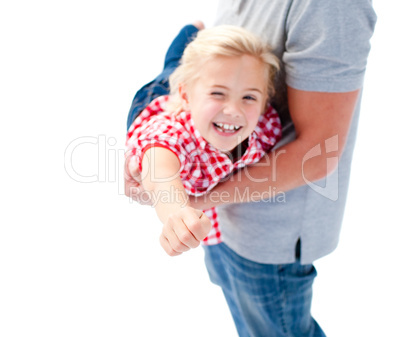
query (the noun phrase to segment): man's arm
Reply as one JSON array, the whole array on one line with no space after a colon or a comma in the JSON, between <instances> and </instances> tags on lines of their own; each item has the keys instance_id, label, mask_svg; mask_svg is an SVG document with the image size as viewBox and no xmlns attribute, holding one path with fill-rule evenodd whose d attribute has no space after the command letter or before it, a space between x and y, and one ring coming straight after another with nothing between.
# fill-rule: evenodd
<instances>
[{"instance_id":1,"label":"man's arm","mask_svg":"<svg viewBox=\"0 0 402 337\"><path fill-rule=\"evenodd\" d=\"M175 256L198 246L203 239L207 236L211 228L211 224L208 218L200 211L189 206L188 197L181 181L179 173L180 167L180 163L176 155L166 148L158 147L152 147L145 152L142 162L142 168L141 177L144 190L148 192L159 218L163 224L162 232L160 238L160 243L169 256Z\"/></svg>"},{"instance_id":2,"label":"man's arm","mask_svg":"<svg viewBox=\"0 0 402 337\"><path fill-rule=\"evenodd\" d=\"M205 197L191 199L192 206L203 209L226 203L240 202L234 199L236 195L249 196L249 198L242 198L241 202L256 201L267 196L267 191L285 192L305 184L305 181L315 181L321 179L336 169L336 164L328 168L327 158L326 153L312 157L306 161L306 154L317 145L325 145L325 141L332 140L337 142L330 153L331 157L340 156L344 148L353 114L360 90L343 93L327 93L303 91L288 87L288 95L289 109L296 131L296 139L280 148L267 154L258 164L247 167L242 171L238 172L235 178L222 183L216 187ZM225 192L223 199L218 196ZM244 193L248 188L250 193Z\"/></svg>"}]
</instances>

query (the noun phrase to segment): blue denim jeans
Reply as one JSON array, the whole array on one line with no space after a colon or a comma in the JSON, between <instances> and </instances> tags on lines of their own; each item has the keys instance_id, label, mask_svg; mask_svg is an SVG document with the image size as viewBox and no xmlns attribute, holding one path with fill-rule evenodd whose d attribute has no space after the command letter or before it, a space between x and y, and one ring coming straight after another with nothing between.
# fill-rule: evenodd
<instances>
[{"instance_id":1,"label":"blue denim jeans","mask_svg":"<svg viewBox=\"0 0 402 337\"><path fill-rule=\"evenodd\" d=\"M171 44L166 54L164 64L163 71L152 81L143 86L135 95L128 115L127 124L127 129L129 128L134 120L144 108L152 102L156 98L160 96L169 94L169 77L179 64L181 57L186 46L193 38L198 31L196 27L192 25L184 26Z\"/></svg>"},{"instance_id":2,"label":"blue denim jeans","mask_svg":"<svg viewBox=\"0 0 402 337\"><path fill-rule=\"evenodd\" d=\"M301 265L299 259L295 263L279 265L263 264L253 262L238 255L223 243L211 246L204 246L205 252L205 261L211 281L221 287L232 314L239 336L246 337L325 337L324 333L311 315L310 311L312 299L312 284L317 272L313 265Z\"/></svg>"}]
</instances>

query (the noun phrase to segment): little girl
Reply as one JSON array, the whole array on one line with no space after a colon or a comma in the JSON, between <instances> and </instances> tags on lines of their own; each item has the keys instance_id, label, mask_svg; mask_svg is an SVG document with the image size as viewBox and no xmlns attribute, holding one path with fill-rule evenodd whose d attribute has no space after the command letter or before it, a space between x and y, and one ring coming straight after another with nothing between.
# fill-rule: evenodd
<instances>
[{"instance_id":1,"label":"little girl","mask_svg":"<svg viewBox=\"0 0 402 337\"><path fill-rule=\"evenodd\" d=\"M214 208L202 212L190 206L187 195L199 196L209 191L223 179L235 171L260 160L266 152L270 150L281 137L280 121L276 111L267 103L273 94L273 79L279 63L267 45L258 38L242 28L233 26L220 26L199 31L195 39L185 46L191 39L191 33L203 27L197 24L184 27L168 51L164 71L157 79L141 89L134 98L132 112L129 117L129 125L135 117L135 112L146 100L167 90L165 78L174 70L170 78L170 95L162 95L153 100L132 123L127 133L127 162L134 161L140 169L143 188L148 192L159 218L163 224L160 242L165 251L173 257L201 244L215 244L222 241L216 212ZM177 68L177 63L183 49L184 53Z\"/></svg>"}]
</instances>

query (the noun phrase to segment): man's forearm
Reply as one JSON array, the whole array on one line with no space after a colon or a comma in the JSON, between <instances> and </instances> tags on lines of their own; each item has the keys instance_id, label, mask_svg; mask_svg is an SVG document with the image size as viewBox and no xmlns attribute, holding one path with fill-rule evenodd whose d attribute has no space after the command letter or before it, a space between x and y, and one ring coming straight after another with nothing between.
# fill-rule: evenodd
<instances>
[{"instance_id":1,"label":"man's forearm","mask_svg":"<svg viewBox=\"0 0 402 337\"><path fill-rule=\"evenodd\" d=\"M334 152L330 152L327 156L325 151L320 155L310 156L316 153L317 149L321 144L306 144L302 141L296 140L276 150L269 153L257 164L249 166L238 172L229 179L221 183L208 194L203 197L191 198L192 206L203 209L221 205L228 203L251 202L274 197L279 194L304 185L308 181L315 181L321 179L336 169L336 161L328 160L328 156L334 157ZM338 137L334 136L329 142L336 142Z\"/></svg>"},{"instance_id":2,"label":"man's forearm","mask_svg":"<svg viewBox=\"0 0 402 337\"><path fill-rule=\"evenodd\" d=\"M349 128L359 91L344 93L325 93L301 91L288 87L289 108L296 130L296 139L280 148L267 154L259 163L245 168L237 173L228 180L220 184L204 197L197 198L191 198L192 206L202 209L229 203L257 201L263 199L275 197L276 194L285 192L311 182L324 178L336 169L338 160L346 143Z\"/></svg>"}]
</instances>

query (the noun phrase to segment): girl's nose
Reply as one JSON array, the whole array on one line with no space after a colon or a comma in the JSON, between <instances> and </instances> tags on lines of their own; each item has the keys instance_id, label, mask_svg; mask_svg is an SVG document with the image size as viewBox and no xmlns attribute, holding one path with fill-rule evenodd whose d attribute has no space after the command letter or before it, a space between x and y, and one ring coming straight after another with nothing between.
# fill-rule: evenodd
<instances>
[{"instance_id":1,"label":"girl's nose","mask_svg":"<svg viewBox=\"0 0 402 337\"><path fill-rule=\"evenodd\" d=\"M225 115L229 115L233 117L239 117L241 113L241 110L238 105L234 102L227 102L223 110L223 112Z\"/></svg>"}]
</instances>

